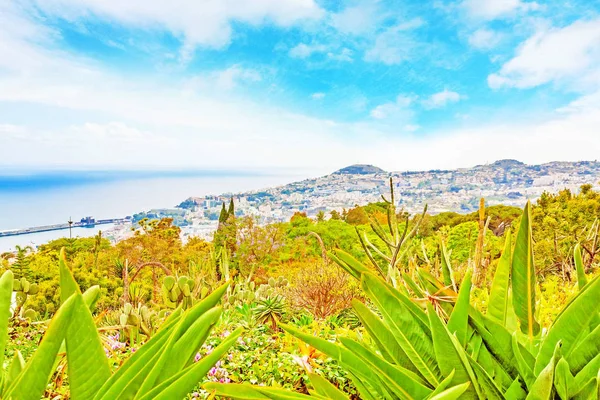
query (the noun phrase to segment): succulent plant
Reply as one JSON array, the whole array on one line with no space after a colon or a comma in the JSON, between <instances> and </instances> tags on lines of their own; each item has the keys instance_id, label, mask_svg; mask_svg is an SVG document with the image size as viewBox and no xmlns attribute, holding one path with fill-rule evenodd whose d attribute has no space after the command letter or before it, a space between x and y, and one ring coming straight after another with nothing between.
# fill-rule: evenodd
<instances>
[{"instance_id":1,"label":"succulent plant","mask_svg":"<svg viewBox=\"0 0 600 400\"><path fill-rule=\"evenodd\" d=\"M166 276L163 280L161 289L164 303L167 307L173 309L181 305L185 309L189 308L194 304L197 299L194 298L194 292L196 288L196 284L194 280L189 278L186 276L181 276L177 279L172 276ZM209 293L209 288L203 286L200 290L200 299L204 298Z\"/></svg>"},{"instance_id":2,"label":"succulent plant","mask_svg":"<svg viewBox=\"0 0 600 400\"><path fill-rule=\"evenodd\" d=\"M28 319L26 320L32 321L36 320L39 318L39 314L34 310L30 308L27 308L23 313L23 318Z\"/></svg>"},{"instance_id":3,"label":"succulent plant","mask_svg":"<svg viewBox=\"0 0 600 400\"><path fill-rule=\"evenodd\" d=\"M125 303L119 315L119 322L122 327L129 327L128 331L125 332L125 336L129 335L129 339L131 343L138 341L140 332L149 338L154 334L161 320L167 316L167 309L158 313L144 305L140 305L136 308L131 303Z\"/></svg>"},{"instance_id":4,"label":"succulent plant","mask_svg":"<svg viewBox=\"0 0 600 400\"><path fill-rule=\"evenodd\" d=\"M37 284L31 283L24 277L15 280L13 284L13 291L16 292L16 307L14 313L15 316L21 316L21 311L27 300L30 295L32 296L37 294L39 292L39 288ZM23 317L27 318L24 314Z\"/></svg>"},{"instance_id":5,"label":"succulent plant","mask_svg":"<svg viewBox=\"0 0 600 400\"><path fill-rule=\"evenodd\" d=\"M289 282L282 276L277 278L271 277L266 284L262 284L257 287L256 282L239 281L228 295L228 300L225 306L229 305L239 307L243 306L245 304L250 304L261 301L274 296L281 295L281 289L288 286Z\"/></svg>"}]
</instances>

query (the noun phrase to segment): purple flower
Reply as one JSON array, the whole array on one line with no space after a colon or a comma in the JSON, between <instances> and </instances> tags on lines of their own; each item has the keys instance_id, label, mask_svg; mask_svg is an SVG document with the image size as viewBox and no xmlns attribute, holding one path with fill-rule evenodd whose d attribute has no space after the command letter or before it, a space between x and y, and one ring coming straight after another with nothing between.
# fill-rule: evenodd
<instances>
[{"instance_id":1,"label":"purple flower","mask_svg":"<svg viewBox=\"0 0 600 400\"><path fill-rule=\"evenodd\" d=\"M198 362L202 357L200 353L197 353L194 358L194 362Z\"/></svg>"}]
</instances>

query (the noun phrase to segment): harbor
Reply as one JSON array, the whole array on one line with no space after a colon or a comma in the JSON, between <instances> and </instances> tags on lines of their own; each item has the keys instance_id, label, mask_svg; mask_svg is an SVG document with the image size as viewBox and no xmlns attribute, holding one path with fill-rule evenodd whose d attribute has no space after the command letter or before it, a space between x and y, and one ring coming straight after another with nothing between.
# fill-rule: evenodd
<instances>
[{"instance_id":1,"label":"harbor","mask_svg":"<svg viewBox=\"0 0 600 400\"><path fill-rule=\"evenodd\" d=\"M131 217L122 218L104 219L96 220L91 217L86 217L78 221L69 221L65 223L48 225L18 229L0 231L0 237L17 236L45 232L78 228L93 228L98 225L117 224L127 223L131 221Z\"/></svg>"}]
</instances>

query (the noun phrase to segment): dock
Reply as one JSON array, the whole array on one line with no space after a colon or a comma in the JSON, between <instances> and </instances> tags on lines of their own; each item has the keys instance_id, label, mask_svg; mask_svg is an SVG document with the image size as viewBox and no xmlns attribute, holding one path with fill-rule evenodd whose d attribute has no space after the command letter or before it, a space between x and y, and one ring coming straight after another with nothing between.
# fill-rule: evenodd
<instances>
[{"instance_id":1,"label":"dock","mask_svg":"<svg viewBox=\"0 0 600 400\"><path fill-rule=\"evenodd\" d=\"M77 222L57 224L41 226L19 229L0 231L0 237L15 236L35 233L69 229L70 228L92 228L98 225L102 225L116 223L121 223L130 222L131 218L120 218L96 220L90 217L86 217Z\"/></svg>"}]
</instances>

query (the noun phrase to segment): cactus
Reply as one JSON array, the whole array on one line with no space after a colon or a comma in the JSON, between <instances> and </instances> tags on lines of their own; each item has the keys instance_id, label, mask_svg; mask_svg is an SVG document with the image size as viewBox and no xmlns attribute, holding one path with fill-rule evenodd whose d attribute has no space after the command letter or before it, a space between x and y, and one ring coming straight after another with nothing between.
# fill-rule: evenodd
<instances>
[{"instance_id":1,"label":"cactus","mask_svg":"<svg viewBox=\"0 0 600 400\"><path fill-rule=\"evenodd\" d=\"M172 276L166 276L163 280L161 290L164 304L169 308L173 309L180 305L185 309L190 308L195 303L194 294L194 289L196 285L194 281L186 276L181 276L176 279ZM208 293L209 289L207 288L202 288L201 293L201 299Z\"/></svg>"},{"instance_id":2,"label":"cactus","mask_svg":"<svg viewBox=\"0 0 600 400\"><path fill-rule=\"evenodd\" d=\"M276 278L274 277L269 278L266 284L262 284L257 286L255 282L245 281L238 281L228 296L228 300L224 306L236 306L241 307L245 304L250 304L255 302L259 302L273 296L282 294L281 289L289 285L289 281L282 276Z\"/></svg>"},{"instance_id":3,"label":"cactus","mask_svg":"<svg viewBox=\"0 0 600 400\"><path fill-rule=\"evenodd\" d=\"M129 336L129 340L132 345L139 340L139 333L145 334L148 338L153 335L159 325L158 321L166 316L166 310L162 313L157 313L146 306L139 306L135 309L130 303L126 303L123 307L119 316L120 326L130 328L126 331L124 328L125 336Z\"/></svg>"},{"instance_id":4,"label":"cactus","mask_svg":"<svg viewBox=\"0 0 600 400\"><path fill-rule=\"evenodd\" d=\"M210 291L209 287L203 286L200 292L200 299L204 299L208 294Z\"/></svg>"},{"instance_id":5,"label":"cactus","mask_svg":"<svg viewBox=\"0 0 600 400\"><path fill-rule=\"evenodd\" d=\"M38 318L38 313L34 310L30 308L27 308L23 313L23 317L28 320L31 321L37 320Z\"/></svg>"},{"instance_id":6,"label":"cactus","mask_svg":"<svg viewBox=\"0 0 600 400\"><path fill-rule=\"evenodd\" d=\"M13 285L13 289L16 293L16 306L14 314L16 316L21 316L21 312L23 307L27 301L28 297L35 295L39 292L39 287L36 283L31 283L24 277L20 278L22 279L15 280ZM27 318L24 314L23 317Z\"/></svg>"}]
</instances>

